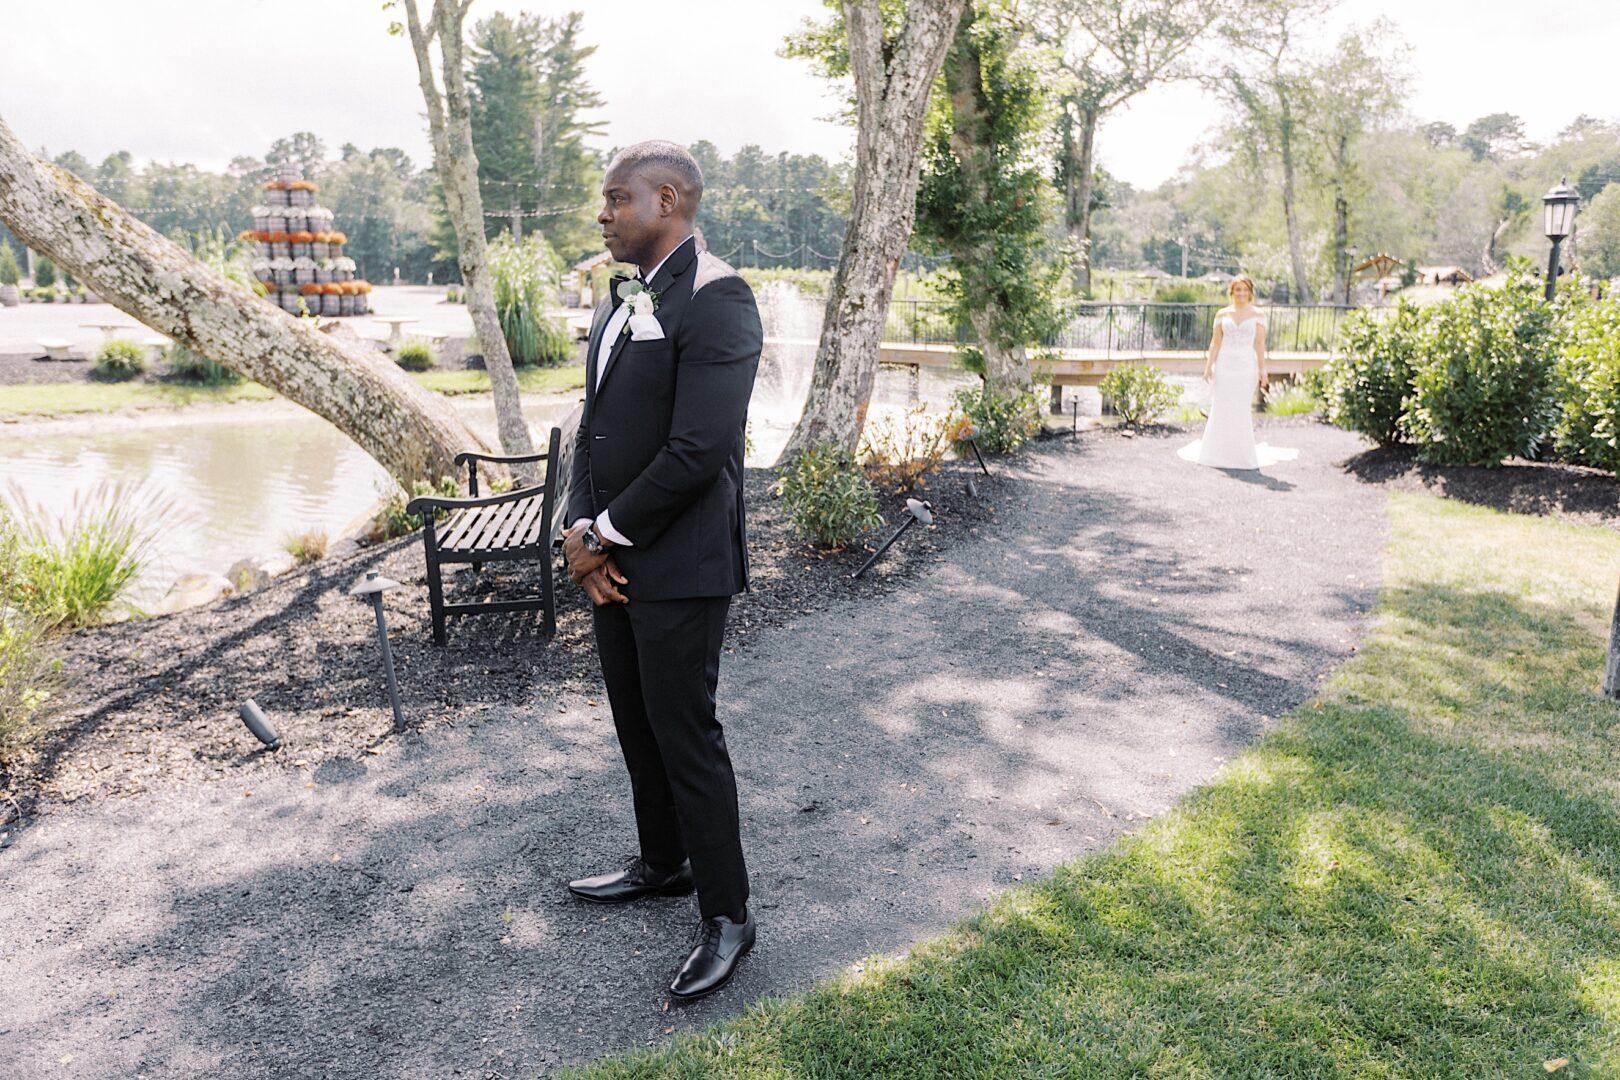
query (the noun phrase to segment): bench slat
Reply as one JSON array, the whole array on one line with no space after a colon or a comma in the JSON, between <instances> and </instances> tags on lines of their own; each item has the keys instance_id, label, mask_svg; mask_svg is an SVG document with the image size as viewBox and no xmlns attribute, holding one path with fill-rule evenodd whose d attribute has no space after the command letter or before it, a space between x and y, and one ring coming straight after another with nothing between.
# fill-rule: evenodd
<instances>
[{"instance_id":1,"label":"bench slat","mask_svg":"<svg viewBox=\"0 0 1620 1080\"><path fill-rule=\"evenodd\" d=\"M541 542L540 531L544 521L543 507L537 499L536 504L536 511L528 525L515 542L516 546L529 547L535 546Z\"/></svg>"},{"instance_id":2,"label":"bench slat","mask_svg":"<svg viewBox=\"0 0 1620 1080\"><path fill-rule=\"evenodd\" d=\"M494 540L493 546L497 548L506 548L513 545L527 530L530 522L539 511L540 498L530 498L518 503L518 510L510 516L504 527Z\"/></svg>"},{"instance_id":3,"label":"bench slat","mask_svg":"<svg viewBox=\"0 0 1620 1080\"><path fill-rule=\"evenodd\" d=\"M439 530L438 537L438 545L441 549L455 547L462 536L473 523L474 510L457 510L442 522L436 523Z\"/></svg>"},{"instance_id":4,"label":"bench slat","mask_svg":"<svg viewBox=\"0 0 1620 1080\"><path fill-rule=\"evenodd\" d=\"M513 505L508 503L491 508L487 507L473 509L479 515L477 525L465 534L457 545L459 550L474 550L486 546L485 537L489 536Z\"/></svg>"},{"instance_id":5,"label":"bench slat","mask_svg":"<svg viewBox=\"0 0 1620 1080\"><path fill-rule=\"evenodd\" d=\"M480 536L477 545L480 549L497 549L501 546L496 540L509 521L519 510L521 502L504 504L497 508L495 514Z\"/></svg>"}]
</instances>

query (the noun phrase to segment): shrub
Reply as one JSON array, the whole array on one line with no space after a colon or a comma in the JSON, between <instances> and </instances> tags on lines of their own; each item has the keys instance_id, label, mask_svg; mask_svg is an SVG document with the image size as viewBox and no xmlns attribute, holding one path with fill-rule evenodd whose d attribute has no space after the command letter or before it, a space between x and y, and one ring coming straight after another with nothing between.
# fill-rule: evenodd
<instances>
[{"instance_id":1,"label":"shrub","mask_svg":"<svg viewBox=\"0 0 1620 1080\"><path fill-rule=\"evenodd\" d=\"M210 386L226 385L238 383L241 377L234 371L199 354L182 345L176 344L168 349L165 358L169 376L176 380Z\"/></svg>"},{"instance_id":2,"label":"shrub","mask_svg":"<svg viewBox=\"0 0 1620 1080\"><path fill-rule=\"evenodd\" d=\"M1569 312L1560 330L1553 377L1559 415L1554 430L1558 453L1569 460L1620 473L1620 302L1612 300L1603 303L1582 305Z\"/></svg>"},{"instance_id":3,"label":"shrub","mask_svg":"<svg viewBox=\"0 0 1620 1080\"><path fill-rule=\"evenodd\" d=\"M41 733L58 710L63 685L62 660L50 655L43 626L17 610L0 610L0 752L19 746Z\"/></svg>"},{"instance_id":4,"label":"shrub","mask_svg":"<svg viewBox=\"0 0 1620 1080\"><path fill-rule=\"evenodd\" d=\"M556 366L570 361L575 353L574 339L565 324L544 314L555 300L556 284L563 265L541 235L533 234L519 241L504 233L491 241L488 251L498 317L514 366Z\"/></svg>"},{"instance_id":5,"label":"shrub","mask_svg":"<svg viewBox=\"0 0 1620 1080\"><path fill-rule=\"evenodd\" d=\"M413 483L409 497L397 486L385 495L378 521L380 538L386 540L409 534L422 528L423 520L421 516L407 513L406 508L410 500L418 496L437 494L449 498L457 497L461 492L455 478L441 477L436 487L427 480L418 480Z\"/></svg>"},{"instance_id":6,"label":"shrub","mask_svg":"<svg viewBox=\"0 0 1620 1080\"><path fill-rule=\"evenodd\" d=\"M41 257L36 260L34 278L35 287L46 287L53 286L56 282L56 271L54 266L48 259Z\"/></svg>"},{"instance_id":7,"label":"shrub","mask_svg":"<svg viewBox=\"0 0 1620 1080\"><path fill-rule=\"evenodd\" d=\"M138 343L125 339L110 339L97 348L92 357L91 374L96 379L112 382L126 381L144 373L146 369L145 351Z\"/></svg>"},{"instance_id":8,"label":"shrub","mask_svg":"<svg viewBox=\"0 0 1620 1080\"><path fill-rule=\"evenodd\" d=\"M1298 380L1267 391L1265 402L1266 412L1277 416L1304 415L1316 411L1319 406L1319 401L1311 392L1303 380Z\"/></svg>"},{"instance_id":9,"label":"shrub","mask_svg":"<svg viewBox=\"0 0 1620 1080\"><path fill-rule=\"evenodd\" d=\"M1007 452L1025 443L1041 430L1044 422L1044 388L1038 383L1014 394L1002 394L985 385L959 390L953 396L954 406L978 428L977 444L982 451L996 453Z\"/></svg>"},{"instance_id":10,"label":"shrub","mask_svg":"<svg viewBox=\"0 0 1620 1080\"><path fill-rule=\"evenodd\" d=\"M1175 285L1160 290L1147 310L1150 323L1159 347L1167 349L1200 349L1207 346L1210 331L1206 325L1207 311L1194 306L1203 299L1198 289L1190 285Z\"/></svg>"},{"instance_id":11,"label":"shrub","mask_svg":"<svg viewBox=\"0 0 1620 1080\"><path fill-rule=\"evenodd\" d=\"M800 534L822 545L837 548L882 523L873 486L859 467L835 447L823 446L804 450L783 466L776 490L783 500L791 521Z\"/></svg>"},{"instance_id":12,"label":"shrub","mask_svg":"<svg viewBox=\"0 0 1620 1080\"><path fill-rule=\"evenodd\" d=\"M1512 455L1533 456L1538 441L1553 428L1556 415L1549 352L1552 315L1525 263L1515 261L1502 287L1465 286L1434 309L1422 339L1422 361L1413 374L1413 395L1407 423L1421 459L1435 464L1496 466Z\"/></svg>"},{"instance_id":13,"label":"shrub","mask_svg":"<svg viewBox=\"0 0 1620 1080\"><path fill-rule=\"evenodd\" d=\"M288 536L283 543L284 550L300 565L304 565L321 560L326 556L329 545L328 535L323 530L311 530L303 533Z\"/></svg>"},{"instance_id":14,"label":"shrub","mask_svg":"<svg viewBox=\"0 0 1620 1080\"><path fill-rule=\"evenodd\" d=\"M16 255L10 245L4 242L0 242L0 285L18 285L21 279L21 268Z\"/></svg>"},{"instance_id":15,"label":"shrub","mask_svg":"<svg viewBox=\"0 0 1620 1080\"><path fill-rule=\"evenodd\" d=\"M404 370L418 372L430 370L434 365L434 358L432 350L425 342L411 341L401 345L395 362Z\"/></svg>"},{"instance_id":16,"label":"shrub","mask_svg":"<svg viewBox=\"0 0 1620 1080\"><path fill-rule=\"evenodd\" d=\"M57 298L59 290L53 285L33 288L27 293L33 300L52 304Z\"/></svg>"},{"instance_id":17,"label":"shrub","mask_svg":"<svg viewBox=\"0 0 1620 1080\"><path fill-rule=\"evenodd\" d=\"M926 405L918 405L897 417L885 415L868 424L863 435L861 454L868 475L878 487L892 494L907 494L924 486L928 475L934 473L951 445L951 435L955 425L948 415L929 415Z\"/></svg>"},{"instance_id":18,"label":"shrub","mask_svg":"<svg viewBox=\"0 0 1620 1080\"><path fill-rule=\"evenodd\" d=\"M1403 299L1387 320L1371 309L1360 309L1343 320L1344 352L1333 358L1315 378L1328 419L1381 445L1395 444L1407 434L1406 416L1412 392L1412 376L1420 362L1433 309L1421 308Z\"/></svg>"},{"instance_id":19,"label":"shrub","mask_svg":"<svg viewBox=\"0 0 1620 1080\"><path fill-rule=\"evenodd\" d=\"M61 684L61 661L50 657L46 650L45 629L40 622L11 604L9 586L0 596L0 751L19 745L40 732L54 710ZM20 573L21 537L15 521L0 507L0 584L16 582Z\"/></svg>"},{"instance_id":20,"label":"shrub","mask_svg":"<svg viewBox=\"0 0 1620 1080\"><path fill-rule=\"evenodd\" d=\"M1099 385L1099 392L1112 402L1115 411L1127 425L1134 427L1149 423L1180 402L1181 390L1168 382L1161 371L1156 368L1131 364L1116 366L1103 377Z\"/></svg>"},{"instance_id":21,"label":"shrub","mask_svg":"<svg viewBox=\"0 0 1620 1080\"><path fill-rule=\"evenodd\" d=\"M149 551L152 537L141 522L162 515L130 489L115 485L98 487L86 500L76 500L71 513L52 521L43 512L23 503L12 526L16 570L4 581L0 604L17 608L46 629L69 629L103 622L108 611L118 606L136 613L127 597Z\"/></svg>"}]
</instances>

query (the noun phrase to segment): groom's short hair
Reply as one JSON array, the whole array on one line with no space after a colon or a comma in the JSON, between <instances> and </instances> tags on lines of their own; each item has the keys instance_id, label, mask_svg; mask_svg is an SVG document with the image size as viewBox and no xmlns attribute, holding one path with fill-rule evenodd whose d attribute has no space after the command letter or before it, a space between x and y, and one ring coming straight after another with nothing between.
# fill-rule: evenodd
<instances>
[{"instance_id":1,"label":"groom's short hair","mask_svg":"<svg viewBox=\"0 0 1620 1080\"><path fill-rule=\"evenodd\" d=\"M664 172L664 179L674 184L684 200L689 200L694 217L701 202L704 186L702 171L696 160L686 148L667 140L646 140L621 149L609 164L608 173L621 168L636 172Z\"/></svg>"}]
</instances>

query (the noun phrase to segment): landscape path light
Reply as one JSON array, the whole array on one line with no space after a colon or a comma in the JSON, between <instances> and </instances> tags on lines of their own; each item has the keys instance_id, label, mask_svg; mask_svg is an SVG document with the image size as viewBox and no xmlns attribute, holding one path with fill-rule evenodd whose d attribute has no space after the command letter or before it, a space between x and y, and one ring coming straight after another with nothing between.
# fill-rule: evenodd
<instances>
[{"instance_id":1,"label":"landscape path light","mask_svg":"<svg viewBox=\"0 0 1620 1080\"><path fill-rule=\"evenodd\" d=\"M273 750L279 747L279 735L263 711L253 699L248 699L239 706L239 714L245 725L255 737L259 739L266 747Z\"/></svg>"},{"instance_id":2,"label":"landscape path light","mask_svg":"<svg viewBox=\"0 0 1620 1080\"><path fill-rule=\"evenodd\" d=\"M400 583L379 575L377 571L366 571L351 589L348 595L370 599L374 609L379 643L383 659L388 691L393 712L394 724L393 730L396 734L405 730L398 685L383 607L383 593L400 587Z\"/></svg>"},{"instance_id":3,"label":"landscape path light","mask_svg":"<svg viewBox=\"0 0 1620 1080\"><path fill-rule=\"evenodd\" d=\"M988 476L988 469L976 444L976 439L978 432L977 426L969 420L964 420L955 433L955 439L960 442L965 442L971 447L983 473Z\"/></svg>"},{"instance_id":4,"label":"landscape path light","mask_svg":"<svg viewBox=\"0 0 1620 1080\"><path fill-rule=\"evenodd\" d=\"M1573 233L1575 219L1581 199L1579 192L1568 184L1566 176L1543 196L1544 210L1544 233L1551 242L1551 246L1545 290L1545 297L1549 302L1555 297L1560 247L1563 241Z\"/></svg>"},{"instance_id":5,"label":"landscape path light","mask_svg":"<svg viewBox=\"0 0 1620 1080\"><path fill-rule=\"evenodd\" d=\"M932 524L931 503L909 498L906 500L907 518L897 531L889 537L851 577L859 579L888 549L895 542L913 525L919 523L926 525Z\"/></svg>"}]
</instances>

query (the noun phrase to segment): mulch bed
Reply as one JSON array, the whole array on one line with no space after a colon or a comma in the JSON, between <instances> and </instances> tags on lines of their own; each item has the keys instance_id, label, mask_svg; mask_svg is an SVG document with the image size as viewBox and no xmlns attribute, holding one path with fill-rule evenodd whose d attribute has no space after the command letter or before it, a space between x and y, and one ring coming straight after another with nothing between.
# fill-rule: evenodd
<instances>
[{"instance_id":1,"label":"mulch bed","mask_svg":"<svg viewBox=\"0 0 1620 1080\"><path fill-rule=\"evenodd\" d=\"M131 795L185 781L247 781L253 772L358 755L388 739L392 725L371 606L346 593L363 571L374 570L406 586L385 594L385 606L408 727L413 731L453 724L499 708L544 708L557 692L601 693L587 600L560 572L557 635L546 641L537 614L474 616L450 620L447 647L432 646L421 539L411 535L307 566L254 592L179 614L78 631L62 639L71 704L58 728L0 763L0 821L9 809L30 816L38 801ZM876 598L916 573L993 512L996 477L984 478L972 462L951 461L931 479L926 495L937 508L932 528L913 527L860 581L850 575L904 519L903 498L883 498L887 527L839 552L825 553L799 540L770 489L773 470L747 471L752 591L735 598L726 630L726 649L744 649L760 630L833 603ZM491 590L533 593L536 568L498 568L475 575L465 569L445 580L451 602ZM281 748L269 753L250 735L237 715L240 703L251 697L265 711L281 737ZM977 495L967 495L967 481L975 478Z\"/></svg>"},{"instance_id":2,"label":"mulch bed","mask_svg":"<svg viewBox=\"0 0 1620 1080\"><path fill-rule=\"evenodd\" d=\"M1508 512L1550 517L1587 525L1620 528L1620 483L1612 473L1570 464L1513 459L1496 468L1437 466L1417 461L1415 449L1406 445L1371 449L1345 462L1346 472L1361 480L1396 490L1423 492Z\"/></svg>"}]
</instances>

